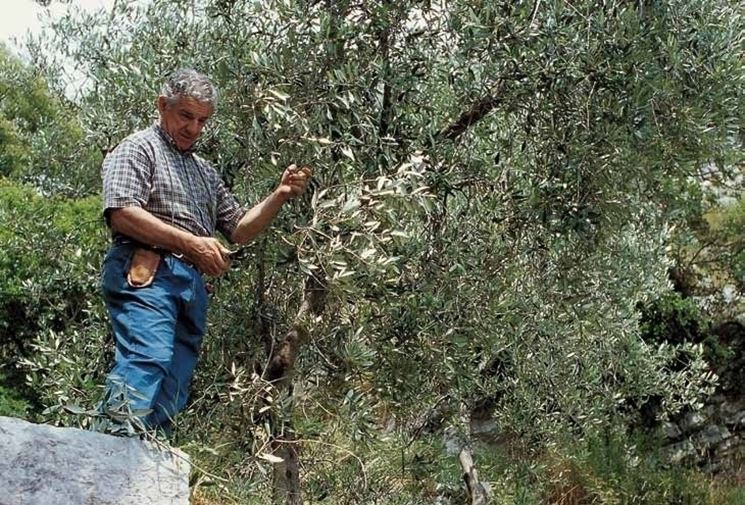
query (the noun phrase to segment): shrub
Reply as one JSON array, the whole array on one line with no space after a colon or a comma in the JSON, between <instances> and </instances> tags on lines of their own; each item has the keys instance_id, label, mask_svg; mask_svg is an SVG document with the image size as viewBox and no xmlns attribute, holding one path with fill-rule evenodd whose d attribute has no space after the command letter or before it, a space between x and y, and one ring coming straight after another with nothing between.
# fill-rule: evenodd
<instances>
[{"instance_id":1,"label":"shrub","mask_svg":"<svg viewBox=\"0 0 745 505\"><path fill-rule=\"evenodd\" d=\"M43 198L31 187L0 179L0 261L0 359L5 365L6 385L22 393L33 406L31 414L37 414L41 406L56 403L58 397L70 397L71 391L83 391L93 387L96 381L93 377L99 369L94 365L103 359L104 348L99 341L107 334L98 291L98 268L106 240L100 218L100 200L94 197L82 199Z\"/></svg>"},{"instance_id":2,"label":"shrub","mask_svg":"<svg viewBox=\"0 0 745 505\"><path fill-rule=\"evenodd\" d=\"M692 299L684 298L679 294L674 292L669 292L644 306L641 312L640 328L643 339L650 344L670 343L674 344L693 343L699 343L705 338L709 324L701 310Z\"/></svg>"},{"instance_id":3,"label":"shrub","mask_svg":"<svg viewBox=\"0 0 745 505\"><path fill-rule=\"evenodd\" d=\"M9 389L5 384L7 379L4 375L0 374L0 416L7 416L24 418L30 407L27 401L22 398L17 392L12 389Z\"/></svg>"},{"instance_id":4,"label":"shrub","mask_svg":"<svg viewBox=\"0 0 745 505\"><path fill-rule=\"evenodd\" d=\"M720 388L725 392L740 393L745 382L745 327L737 321L731 321L719 325L713 328L710 336L707 340L707 346L709 350L707 354L707 359L720 379Z\"/></svg>"},{"instance_id":5,"label":"shrub","mask_svg":"<svg viewBox=\"0 0 745 505\"><path fill-rule=\"evenodd\" d=\"M645 433L626 434L625 427L612 428L606 427L584 441L567 448L564 457L558 458L568 470L560 474L553 473L553 480L561 482L564 488L575 489L574 494L585 496L583 501L550 502L574 505L595 503L610 504L643 503L647 505L695 505L713 504L710 490L704 477L692 469L668 466L659 453L659 439Z\"/></svg>"}]
</instances>

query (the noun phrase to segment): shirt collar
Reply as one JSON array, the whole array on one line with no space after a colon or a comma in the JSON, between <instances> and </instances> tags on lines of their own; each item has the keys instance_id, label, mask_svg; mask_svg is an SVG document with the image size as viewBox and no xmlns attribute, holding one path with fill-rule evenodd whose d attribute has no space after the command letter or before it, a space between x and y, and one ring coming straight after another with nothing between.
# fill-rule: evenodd
<instances>
[{"instance_id":1,"label":"shirt collar","mask_svg":"<svg viewBox=\"0 0 745 505\"><path fill-rule=\"evenodd\" d=\"M184 151L179 148L176 143L170 135L162 128L158 121L153 123L153 128L161 137L167 143L175 150L180 153L187 155L188 154L193 154L195 150L196 142L188 149Z\"/></svg>"}]
</instances>

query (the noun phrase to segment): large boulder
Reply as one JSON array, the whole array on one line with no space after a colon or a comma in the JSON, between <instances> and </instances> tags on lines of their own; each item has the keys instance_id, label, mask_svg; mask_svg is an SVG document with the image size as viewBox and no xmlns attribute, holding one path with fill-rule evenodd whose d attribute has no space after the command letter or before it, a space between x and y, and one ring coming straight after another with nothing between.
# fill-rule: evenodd
<instances>
[{"instance_id":1,"label":"large boulder","mask_svg":"<svg viewBox=\"0 0 745 505\"><path fill-rule=\"evenodd\" d=\"M188 456L178 450L161 448L134 438L121 438L83 430L32 424L19 419L0 417L0 505L75 505L79 504L118 505L189 505L189 477L190 467Z\"/></svg>"}]
</instances>

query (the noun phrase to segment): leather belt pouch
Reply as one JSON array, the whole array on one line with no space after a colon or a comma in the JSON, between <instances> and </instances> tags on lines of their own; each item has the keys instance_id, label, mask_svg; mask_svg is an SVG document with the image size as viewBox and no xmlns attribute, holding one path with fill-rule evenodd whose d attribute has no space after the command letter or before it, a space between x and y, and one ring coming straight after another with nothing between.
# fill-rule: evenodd
<instances>
[{"instance_id":1,"label":"leather belt pouch","mask_svg":"<svg viewBox=\"0 0 745 505\"><path fill-rule=\"evenodd\" d=\"M154 278L161 259L161 254L152 250L138 247L134 250L129 270L127 274L127 281L130 286L138 288L146 287L152 284Z\"/></svg>"}]
</instances>

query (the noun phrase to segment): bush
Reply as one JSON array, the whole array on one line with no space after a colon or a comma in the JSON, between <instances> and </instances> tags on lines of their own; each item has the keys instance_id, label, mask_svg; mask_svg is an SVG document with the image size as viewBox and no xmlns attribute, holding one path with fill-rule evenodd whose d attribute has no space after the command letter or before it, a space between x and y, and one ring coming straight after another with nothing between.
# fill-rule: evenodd
<instances>
[{"instance_id":1,"label":"bush","mask_svg":"<svg viewBox=\"0 0 745 505\"><path fill-rule=\"evenodd\" d=\"M659 452L661 440L645 432L627 434L625 426L615 429L608 427L589 437L583 443L571 445L549 465L546 480L553 483L548 487L549 491L572 490L572 496L582 496L582 501L561 500L570 496L567 492L563 495L551 494L552 499L548 503L567 505L592 504L621 504L642 503L646 505L723 505L736 502L722 501L721 496L735 496L738 491L736 487L725 483L714 486L705 475L694 469L669 466Z\"/></svg>"},{"instance_id":2,"label":"bush","mask_svg":"<svg viewBox=\"0 0 745 505\"><path fill-rule=\"evenodd\" d=\"M0 178L0 248L3 252L0 262L0 359L5 365L6 385L23 394L33 407L30 414L38 414L41 406L56 403L59 397L69 397L71 391L84 391L94 386L98 379L91 379L101 368L94 365L103 359L104 348L99 341L106 336L106 325L98 292L98 268L105 244L105 236L100 217L100 200L94 197L83 199L43 198L32 188Z\"/></svg>"},{"instance_id":3,"label":"bush","mask_svg":"<svg viewBox=\"0 0 745 505\"><path fill-rule=\"evenodd\" d=\"M650 303L643 308L640 325L642 336L648 343L657 345L665 343L679 344L690 343L701 343L704 348L704 356L711 369L719 376L719 389L724 392L736 392L745 382L745 328L738 321L731 321L712 326L707 317L691 298L683 298L679 293L671 292ZM671 366L676 369L686 365L690 358L683 352L678 352Z\"/></svg>"},{"instance_id":4,"label":"bush","mask_svg":"<svg viewBox=\"0 0 745 505\"><path fill-rule=\"evenodd\" d=\"M721 324L713 328L710 336L707 340L707 346L709 350L707 354L707 359L720 379L720 389L726 393L741 393L743 384L745 384L745 327L737 321L732 321Z\"/></svg>"},{"instance_id":5,"label":"bush","mask_svg":"<svg viewBox=\"0 0 745 505\"><path fill-rule=\"evenodd\" d=\"M8 416L21 418L25 417L30 407L30 405L15 391L6 387L6 377L0 373L0 416Z\"/></svg>"},{"instance_id":6,"label":"bush","mask_svg":"<svg viewBox=\"0 0 745 505\"><path fill-rule=\"evenodd\" d=\"M703 341L708 331L709 323L700 309L693 300L686 298L675 292L670 292L651 302L642 308L640 324L641 337L647 342L653 344L669 343L673 344L696 343Z\"/></svg>"}]
</instances>

